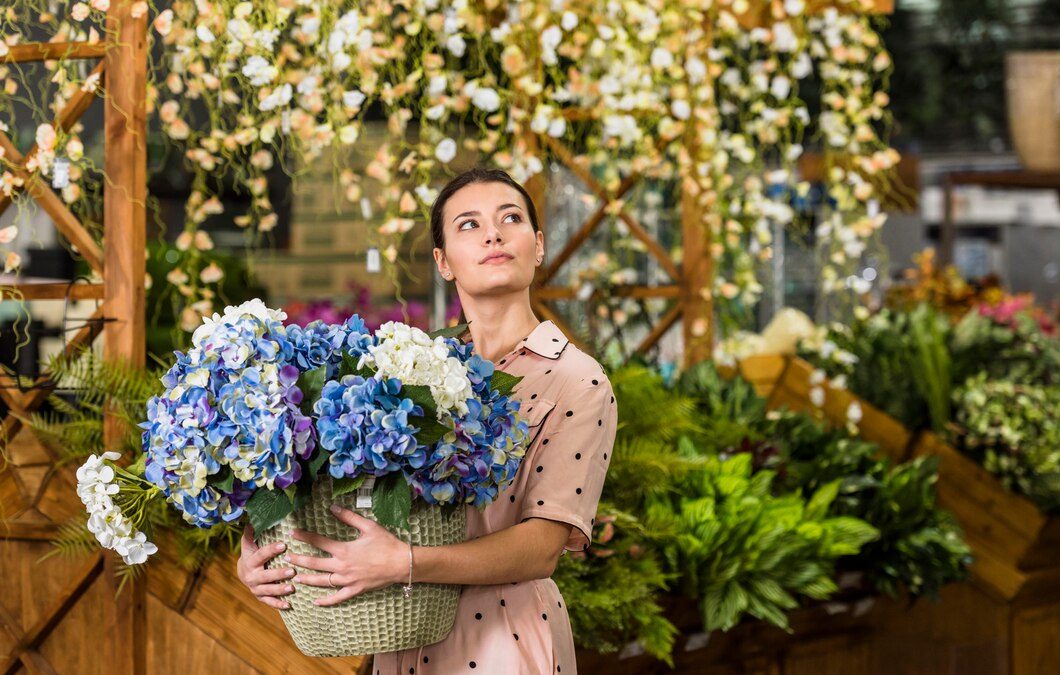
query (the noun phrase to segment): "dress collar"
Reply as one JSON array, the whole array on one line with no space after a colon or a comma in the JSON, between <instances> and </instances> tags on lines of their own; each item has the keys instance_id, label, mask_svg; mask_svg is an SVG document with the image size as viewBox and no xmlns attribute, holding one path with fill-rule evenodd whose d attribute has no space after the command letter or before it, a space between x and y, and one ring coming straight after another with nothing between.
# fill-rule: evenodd
<instances>
[{"instance_id":1,"label":"dress collar","mask_svg":"<svg viewBox=\"0 0 1060 675\"><path fill-rule=\"evenodd\" d=\"M516 349L522 346L545 358L553 359L558 358L569 341L556 324L550 320L546 320L537 325Z\"/></svg>"},{"instance_id":2,"label":"dress collar","mask_svg":"<svg viewBox=\"0 0 1060 675\"><path fill-rule=\"evenodd\" d=\"M558 358L569 341L565 335L553 321L545 320L540 323L510 351L504 357L525 348L545 358L554 359ZM471 340L470 331L465 331L460 337L465 344Z\"/></svg>"}]
</instances>

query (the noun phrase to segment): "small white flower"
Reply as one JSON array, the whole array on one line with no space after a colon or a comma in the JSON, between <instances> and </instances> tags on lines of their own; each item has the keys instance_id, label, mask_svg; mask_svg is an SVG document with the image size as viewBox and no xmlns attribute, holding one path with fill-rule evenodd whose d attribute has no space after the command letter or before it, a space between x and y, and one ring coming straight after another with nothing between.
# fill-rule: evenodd
<instances>
[{"instance_id":1,"label":"small white flower","mask_svg":"<svg viewBox=\"0 0 1060 675\"><path fill-rule=\"evenodd\" d=\"M435 157L443 163L448 163L455 157L457 149L456 142L450 138L445 138L436 145L435 152Z\"/></svg>"},{"instance_id":2,"label":"small white flower","mask_svg":"<svg viewBox=\"0 0 1060 675\"><path fill-rule=\"evenodd\" d=\"M820 408L824 403L825 393L823 388L819 387L813 387L810 391L810 398L813 405Z\"/></svg>"},{"instance_id":3,"label":"small white flower","mask_svg":"<svg viewBox=\"0 0 1060 675\"><path fill-rule=\"evenodd\" d=\"M570 32L577 26L579 21L577 15L570 11L565 11L562 16L561 21L561 26L565 31Z\"/></svg>"},{"instance_id":4,"label":"small white flower","mask_svg":"<svg viewBox=\"0 0 1060 675\"><path fill-rule=\"evenodd\" d=\"M847 421L855 424L861 420L862 416L862 410L860 404L856 401L852 401L849 405L846 414Z\"/></svg>"},{"instance_id":5,"label":"small white flower","mask_svg":"<svg viewBox=\"0 0 1060 675\"><path fill-rule=\"evenodd\" d=\"M671 112L676 119L681 120L686 120L690 117L691 111L690 104L685 100L679 99L672 102L671 107Z\"/></svg>"},{"instance_id":6,"label":"small white flower","mask_svg":"<svg viewBox=\"0 0 1060 675\"><path fill-rule=\"evenodd\" d=\"M343 93L343 103L345 107L352 108L359 108L366 99L366 95L358 90L352 90Z\"/></svg>"},{"instance_id":7,"label":"small white flower","mask_svg":"<svg viewBox=\"0 0 1060 675\"><path fill-rule=\"evenodd\" d=\"M471 98L474 105L480 109L489 112L495 112L500 106L500 98L496 90L489 88L480 87L476 88Z\"/></svg>"},{"instance_id":8,"label":"small white flower","mask_svg":"<svg viewBox=\"0 0 1060 675\"><path fill-rule=\"evenodd\" d=\"M466 48L466 43L462 37L457 34L449 37L446 41L446 48L455 56L459 58L464 55Z\"/></svg>"},{"instance_id":9,"label":"small white flower","mask_svg":"<svg viewBox=\"0 0 1060 675\"><path fill-rule=\"evenodd\" d=\"M209 44L215 41L215 36L205 24L200 24L196 29L196 35L201 42Z\"/></svg>"},{"instance_id":10,"label":"small white flower","mask_svg":"<svg viewBox=\"0 0 1060 675\"><path fill-rule=\"evenodd\" d=\"M658 70L662 70L671 67L674 61L673 56L668 50L662 47L657 47L653 49L650 59L652 67Z\"/></svg>"}]
</instances>

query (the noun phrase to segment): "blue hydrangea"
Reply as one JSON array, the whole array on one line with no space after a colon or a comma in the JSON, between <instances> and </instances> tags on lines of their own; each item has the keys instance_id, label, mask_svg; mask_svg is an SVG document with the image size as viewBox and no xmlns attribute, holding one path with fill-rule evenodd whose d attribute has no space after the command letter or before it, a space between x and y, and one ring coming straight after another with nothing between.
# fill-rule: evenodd
<instances>
[{"instance_id":1,"label":"blue hydrangea","mask_svg":"<svg viewBox=\"0 0 1060 675\"><path fill-rule=\"evenodd\" d=\"M492 388L493 363L472 353L473 345L466 345L455 338L446 338L450 353L465 365L475 398L469 399L467 414L445 416L442 423L449 428L442 438L429 446L418 444L413 435L420 430L415 424L424 412L410 400L400 397L400 382L392 378L388 380L347 376L340 382L328 382L314 409L321 447L331 453L328 466L331 476L381 475L401 470L415 495L432 504L468 503L481 507L491 503L502 489L513 480L524 456L528 425L518 414L519 400L501 395Z\"/></svg>"},{"instance_id":2,"label":"blue hydrangea","mask_svg":"<svg viewBox=\"0 0 1060 675\"><path fill-rule=\"evenodd\" d=\"M423 409L408 398L400 396L402 383L394 378L363 377L356 375L346 375L339 381L333 380L326 382L320 397L313 406L321 448L330 453L327 468L333 478L352 477L364 474L378 476L401 470L422 466L426 458L426 448L418 444L414 435L418 429L410 423L410 415L423 415Z\"/></svg>"},{"instance_id":3,"label":"blue hydrangea","mask_svg":"<svg viewBox=\"0 0 1060 675\"><path fill-rule=\"evenodd\" d=\"M300 480L302 469L298 459L309 459L317 445L313 421L300 410L303 394L297 385L299 374L319 363L341 363L341 349L363 346L366 332L362 322L351 320L339 327L318 325L306 330L291 330L282 323L283 315L254 300L206 319L193 335L192 348L185 353L177 351L175 362L162 379L166 392L148 401L146 422L141 423L146 477L161 489L187 521L203 528L238 518L254 489L282 489ZM226 467L234 476L231 492L225 492L206 481Z\"/></svg>"}]
</instances>

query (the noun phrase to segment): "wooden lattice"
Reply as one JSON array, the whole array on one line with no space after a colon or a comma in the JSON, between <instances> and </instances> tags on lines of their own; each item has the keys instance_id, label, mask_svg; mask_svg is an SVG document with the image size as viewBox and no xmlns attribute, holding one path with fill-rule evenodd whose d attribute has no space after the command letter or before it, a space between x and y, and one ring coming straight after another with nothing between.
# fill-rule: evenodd
<instances>
[{"instance_id":1,"label":"wooden lattice","mask_svg":"<svg viewBox=\"0 0 1060 675\"><path fill-rule=\"evenodd\" d=\"M76 297L103 300L102 304L66 345L65 354L89 347L98 335L104 334L103 357L144 366L144 318L146 151L146 17L132 18L132 1L115 2L107 13L107 41L91 43L79 42L28 43L11 47L3 63L27 63L61 59L99 60L91 74L100 76L98 89L78 90L52 123L56 130L69 131L99 95L105 97L104 210L104 248L41 177L25 168L38 151L35 145L23 154L7 136L0 132L0 144L16 175L24 180L23 189L48 214L58 229L103 281L79 286ZM57 599L30 628L23 630L20 621L7 610L0 611L0 627L14 643L0 662L0 673L14 673L21 666L31 673L56 671L37 648L99 577L106 593L102 609L106 639L101 642L100 660L118 672L146 672L146 628L144 624L144 583L135 579L115 601L114 557L96 552L71 577ZM73 467L58 467L59 456L45 445L29 441L36 451L28 461L11 461L4 471L15 485L17 494L1 491L5 518L0 534L2 539L47 541L55 535L55 523L46 513L56 510L41 503L53 482L61 484L55 498L78 507L76 495L69 492ZM44 402L56 384L46 373L23 391L9 375L1 374L0 393L10 412L2 421L3 438L9 449L20 433L31 435L17 416L28 416ZM7 285L4 296L66 301L69 296L67 284L23 279ZM107 413L105 417L105 445L112 448L122 432L122 421ZM10 197L0 198L0 214L13 204Z\"/></svg>"}]
</instances>

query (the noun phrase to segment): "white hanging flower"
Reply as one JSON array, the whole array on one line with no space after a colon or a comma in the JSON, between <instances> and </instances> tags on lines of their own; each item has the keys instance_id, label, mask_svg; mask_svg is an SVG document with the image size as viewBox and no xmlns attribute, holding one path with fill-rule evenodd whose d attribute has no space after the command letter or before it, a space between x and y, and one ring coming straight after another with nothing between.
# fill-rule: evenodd
<instances>
[{"instance_id":1,"label":"white hanging flower","mask_svg":"<svg viewBox=\"0 0 1060 675\"><path fill-rule=\"evenodd\" d=\"M196 37L202 42L208 44L213 43L216 39L214 35L205 24L199 24L196 30Z\"/></svg>"},{"instance_id":2,"label":"white hanging flower","mask_svg":"<svg viewBox=\"0 0 1060 675\"><path fill-rule=\"evenodd\" d=\"M691 111L690 104L685 100L679 99L673 101L671 105L671 112L676 119L682 120L686 120L690 117Z\"/></svg>"},{"instance_id":3,"label":"white hanging flower","mask_svg":"<svg viewBox=\"0 0 1060 675\"><path fill-rule=\"evenodd\" d=\"M457 149L456 142L450 138L445 138L436 145L435 152L435 157L443 163L448 163L455 157Z\"/></svg>"},{"instance_id":4,"label":"white hanging flower","mask_svg":"<svg viewBox=\"0 0 1060 675\"><path fill-rule=\"evenodd\" d=\"M687 59L685 65L685 69L689 76L689 79L692 84L697 84L705 80L707 75L707 71L706 66L703 61L695 57Z\"/></svg>"},{"instance_id":5,"label":"white hanging flower","mask_svg":"<svg viewBox=\"0 0 1060 675\"><path fill-rule=\"evenodd\" d=\"M563 13L560 24L563 29L568 32L572 31L578 24L579 20L576 14L568 10Z\"/></svg>"},{"instance_id":6,"label":"white hanging flower","mask_svg":"<svg viewBox=\"0 0 1060 675\"><path fill-rule=\"evenodd\" d=\"M472 103L478 108L487 112L495 112L500 106L500 98L496 90L486 87L477 87L474 91L471 97Z\"/></svg>"},{"instance_id":7,"label":"white hanging flower","mask_svg":"<svg viewBox=\"0 0 1060 675\"><path fill-rule=\"evenodd\" d=\"M653 49L650 59L652 67L658 70L662 70L671 67L674 61L673 56L668 50L662 47L657 47Z\"/></svg>"},{"instance_id":8,"label":"white hanging flower","mask_svg":"<svg viewBox=\"0 0 1060 675\"><path fill-rule=\"evenodd\" d=\"M366 99L366 95L357 89L343 92L343 105L349 108L359 108Z\"/></svg>"},{"instance_id":9,"label":"white hanging flower","mask_svg":"<svg viewBox=\"0 0 1060 675\"><path fill-rule=\"evenodd\" d=\"M462 37L459 34L455 34L446 39L446 48L455 56L459 58L463 56L466 50L466 43Z\"/></svg>"}]
</instances>

